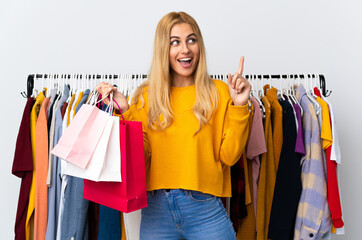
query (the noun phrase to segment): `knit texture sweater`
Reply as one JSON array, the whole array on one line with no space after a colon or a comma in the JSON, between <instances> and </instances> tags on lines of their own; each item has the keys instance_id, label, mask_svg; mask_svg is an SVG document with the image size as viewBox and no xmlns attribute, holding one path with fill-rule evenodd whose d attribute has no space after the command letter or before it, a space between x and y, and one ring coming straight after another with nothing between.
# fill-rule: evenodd
<instances>
[{"instance_id":1,"label":"knit texture sweater","mask_svg":"<svg viewBox=\"0 0 362 240\"><path fill-rule=\"evenodd\" d=\"M248 105L242 106L234 106L231 100L227 84L218 80L213 80L219 92L220 100L218 106L208 123L201 128L200 132L194 135L199 127L199 122L192 111L196 98L195 85L184 87L171 87L171 105L173 113L173 123L164 130L154 130L148 126L148 92L146 87L142 94L144 101L143 108L141 101L132 106L123 114L125 119L131 121L141 121L143 129L147 186L148 191L160 189L185 189L198 191L222 197L231 197L231 190L230 167L240 159L246 144L249 128L248 120L249 116Z\"/></svg>"}]
</instances>

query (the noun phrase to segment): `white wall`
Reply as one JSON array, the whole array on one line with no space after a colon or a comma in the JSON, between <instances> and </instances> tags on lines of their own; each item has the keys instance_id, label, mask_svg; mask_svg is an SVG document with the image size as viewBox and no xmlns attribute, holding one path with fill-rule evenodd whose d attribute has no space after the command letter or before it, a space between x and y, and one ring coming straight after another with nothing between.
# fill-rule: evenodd
<instances>
[{"instance_id":1,"label":"white wall","mask_svg":"<svg viewBox=\"0 0 362 240\"><path fill-rule=\"evenodd\" d=\"M0 143L3 165L0 169L1 188L0 209L0 231L1 239L12 239L20 180L11 174L11 169L17 133L26 100L18 93L26 89L26 78L28 74L36 72L41 73L147 73L151 58L154 30L159 19L169 11L187 11L198 21L203 33L207 49L209 73L234 73L237 69L239 57L245 55L245 73L322 73L326 76L327 87L333 91L330 100L333 104L337 117L343 160L340 172L346 235L332 239L360 239L360 223L362 195L361 187L362 181L360 153L362 131L357 124L362 117L362 112L359 106L359 94L362 90L360 66L362 62L362 27L361 1L280 1L189 1L69 1L0 1L0 78L3 95L1 122L1 139Z\"/></svg>"}]
</instances>

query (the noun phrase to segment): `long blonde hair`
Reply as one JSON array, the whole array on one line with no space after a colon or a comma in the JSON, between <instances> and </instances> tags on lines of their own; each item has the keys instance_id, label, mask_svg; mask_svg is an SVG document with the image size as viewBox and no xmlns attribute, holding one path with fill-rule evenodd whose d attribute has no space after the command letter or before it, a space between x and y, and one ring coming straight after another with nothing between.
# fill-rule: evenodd
<instances>
[{"instance_id":1,"label":"long blonde hair","mask_svg":"<svg viewBox=\"0 0 362 240\"><path fill-rule=\"evenodd\" d=\"M219 100L219 96L218 91L213 81L209 76L207 70L205 48L201 32L197 23L191 16L184 12L170 12L161 19L157 25L154 42L153 57L152 62L147 81L144 82L136 91L133 98L132 104L136 104L140 100L144 107L144 100L142 97L143 90L148 86L149 117L148 126L154 129L164 130L172 124L173 120L173 114L170 102L171 88L171 77L169 60L170 42L170 33L173 26L180 23L188 23L192 28L196 36L200 51L199 61L195 70L194 74L196 94L196 100L193 109L193 113L199 122L199 128L194 134L198 133L203 125L207 124L218 104Z\"/></svg>"}]
</instances>

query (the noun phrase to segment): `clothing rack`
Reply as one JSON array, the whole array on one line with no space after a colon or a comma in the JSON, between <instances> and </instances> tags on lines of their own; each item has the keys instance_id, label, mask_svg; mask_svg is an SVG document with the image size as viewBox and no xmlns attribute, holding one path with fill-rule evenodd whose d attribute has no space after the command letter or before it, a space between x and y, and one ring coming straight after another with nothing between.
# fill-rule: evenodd
<instances>
[{"instance_id":1,"label":"clothing rack","mask_svg":"<svg viewBox=\"0 0 362 240\"><path fill-rule=\"evenodd\" d=\"M323 95L327 97L333 92L327 89L325 78L323 74L277 74L270 75L264 74L263 75L259 74L247 74L244 78L249 79L253 78L256 79L287 79L287 78L292 79L300 78L304 79L305 76L308 76L308 78L314 78L319 75L320 90L321 89ZM33 91L34 85L34 79L46 79L50 77L50 74L40 74L29 74L27 80L27 92L21 92L21 95L25 98L31 96ZM90 79L100 79L103 77L106 79L117 79L121 76L118 74L103 74L105 75L97 74L75 74L76 79L83 79L83 76L87 76L89 80ZM55 79L60 78L66 78L70 79L73 74L54 74ZM223 78L227 76L227 74L213 74L209 77L217 79L224 80ZM147 74L131 74L132 79L140 76L144 79L147 79Z\"/></svg>"}]
</instances>

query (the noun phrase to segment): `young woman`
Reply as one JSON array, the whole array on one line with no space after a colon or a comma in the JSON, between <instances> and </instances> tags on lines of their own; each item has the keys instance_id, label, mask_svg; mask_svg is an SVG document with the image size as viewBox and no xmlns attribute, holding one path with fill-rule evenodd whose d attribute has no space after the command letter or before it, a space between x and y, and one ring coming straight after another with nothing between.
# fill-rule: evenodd
<instances>
[{"instance_id":1,"label":"young woman","mask_svg":"<svg viewBox=\"0 0 362 240\"><path fill-rule=\"evenodd\" d=\"M130 107L125 97L116 88L105 82L100 83L96 89L104 96L112 91L122 113L127 120L141 121L143 126L145 157L147 180L148 207L142 209L141 239L236 239L235 231L219 197L231 197L230 167L239 160L247 140L249 110L247 105L251 86L242 76L244 57L241 58L238 71L228 78L228 84L218 80L211 80L207 72L204 42L199 28L195 20L185 12L171 12L164 16L158 24L155 36L153 58L148 78L135 93Z\"/></svg>"}]
</instances>

